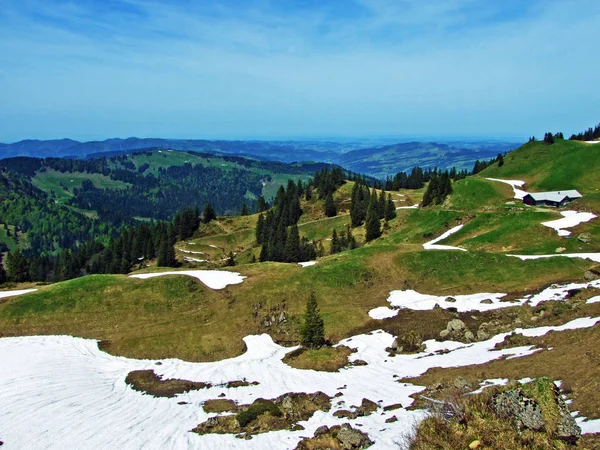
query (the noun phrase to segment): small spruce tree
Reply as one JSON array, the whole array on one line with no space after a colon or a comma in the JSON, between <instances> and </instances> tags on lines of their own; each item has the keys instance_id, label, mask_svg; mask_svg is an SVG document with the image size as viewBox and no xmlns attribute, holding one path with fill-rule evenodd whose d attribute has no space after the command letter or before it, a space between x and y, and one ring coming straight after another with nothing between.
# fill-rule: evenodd
<instances>
[{"instance_id":1,"label":"small spruce tree","mask_svg":"<svg viewBox=\"0 0 600 450\"><path fill-rule=\"evenodd\" d=\"M331 193L328 193L325 199L324 211L326 216L329 217L334 217L337 215L337 211L334 203L333 198Z\"/></svg>"},{"instance_id":2,"label":"small spruce tree","mask_svg":"<svg viewBox=\"0 0 600 450\"><path fill-rule=\"evenodd\" d=\"M378 215L377 209L375 205L376 200L371 202L368 209L365 224L366 234L365 238L367 242L375 239L381 236L381 224Z\"/></svg>"},{"instance_id":3,"label":"small spruce tree","mask_svg":"<svg viewBox=\"0 0 600 450\"><path fill-rule=\"evenodd\" d=\"M325 344L325 330L324 323L319 311L316 296L313 290L307 302L304 318L304 324L301 333L301 342L303 346L314 349L320 347Z\"/></svg>"}]
</instances>

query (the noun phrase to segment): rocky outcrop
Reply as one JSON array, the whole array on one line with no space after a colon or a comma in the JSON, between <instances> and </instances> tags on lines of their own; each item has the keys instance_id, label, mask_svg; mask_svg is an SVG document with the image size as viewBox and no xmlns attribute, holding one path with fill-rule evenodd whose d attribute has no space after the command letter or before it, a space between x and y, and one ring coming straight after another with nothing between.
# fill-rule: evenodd
<instances>
[{"instance_id":1,"label":"rocky outcrop","mask_svg":"<svg viewBox=\"0 0 600 450\"><path fill-rule=\"evenodd\" d=\"M201 434L234 434L242 439L255 434L286 429L291 429L297 426L298 422L305 421L311 418L316 411L328 411L331 407L331 398L321 392L312 394L300 393L291 393L285 394L272 400L258 399L248 405L240 405L235 407L236 414L216 416L210 418L196 427L192 431Z\"/></svg>"},{"instance_id":2,"label":"rocky outcrop","mask_svg":"<svg viewBox=\"0 0 600 450\"><path fill-rule=\"evenodd\" d=\"M369 415L376 411L379 407L376 403L368 399L363 398L360 406L352 406L353 410L342 410L336 411L333 415L338 418L355 419L359 417L364 417Z\"/></svg>"},{"instance_id":3,"label":"rocky outcrop","mask_svg":"<svg viewBox=\"0 0 600 450\"><path fill-rule=\"evenodd\" d=\"M581 234L577 238L580 242L588 244L589 243L592 241L592 236L589 232L586 232Z\"/></svg>"},{"instance_id":4,"label":"rocky outcrop","mask_svg":"<svg viewBox=\"0 0 600 450\"><path fill-rule=\"evenodd\" d=\"M494 411L498 416L512 420L516 427L520 429L529 429L537 431L543 430L545 425L541 407L535 400L529 397L519 388L503 392L495 396L492 400L492 407Z\"/></svg>"},{"instance_id":5,"label":"rocky outcrop","mask_svg":"<svg viewBox=\"0 0 600 450\"><path fill-rule=\"evenodd\" d=\"M549 378L540 378L525 386L506 390L495 395L492 399L492 408L498 416L511 420L518 429L527 429L545 432L554 439L559 439L573 444L577 442L581 435L581 431L575 420L570 413L568 407L562 398L559 390Z\"/></svg>"},{"instance_id":6,"label":"rocky outcrop","mask_svg":"<svg viewBox=\"0 0 600 450\"><path fill-rule=\"evenodd\" d=\"M336 449L349 450L358 450L365 449L375 444L366 433L354 428L350 424L346 423L341 426L337 425L330 428L326 426L319 427L315 432L313 438L306 438L299 442L294 450Z\"/></svg>"}]
</instances>

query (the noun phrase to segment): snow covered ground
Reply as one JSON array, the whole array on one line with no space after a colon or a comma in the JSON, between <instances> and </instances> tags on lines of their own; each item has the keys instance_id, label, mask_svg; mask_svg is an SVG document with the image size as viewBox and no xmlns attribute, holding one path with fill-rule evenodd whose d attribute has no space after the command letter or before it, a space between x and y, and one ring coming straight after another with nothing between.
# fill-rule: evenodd
<instances>
[{"instance_id":1,"label":"snow covered ground","mask_svg":"<svg viewBox=\"0 0 600 450\"><path fill-rule=\"evenodd\" d=\"M403 308L414 310L433 310L437 305L445 309L456 308L458 312L477 311L485 311L522 305L527 303L531 306L535 306L545 301L559 301L567 299L569 292L576 289L600 288L600 279L583 283L554 284L533 295L528 295L513 301L500 301L507 294L501 293L480 293L465 295L439 296L427 294L423 294L413 290L392 290L387 300L391 307L378 307L369 311L369 316L374 319L384 319L396 316ZM594 303L600 300L600 296L589 299L587 303Z\"/></svg>"},{"instance_id":2,"label":"snow covered ground","mask_svg":"<svg viewBox=\"0 0 600 450\"><path fill-rule=\"evenodd\" d=\"M530 260L546 258L559 257L579 258L588 259L596 262L600 262L600 253L555 253L557 254L539 255L524 255L508 254L505 256L516 257L522 260Z\"/></svg>"},{"instance_id":3,"label":"snow covered ground","mask_svg":"<svg viewBox=\"0 0 600 450\"><path fill-rule=\"evenodd\" d=\"M205 254L204 252L198 251L194 251L178 248L177 249L177 250L184 253L193 254ZM190 243L188 244L192 244L194 243Z\"/></svg>"},{"instance_id":4,"label":"snow covered ground","mask_svg":"<svg viewBox=\"0 0 600 450\"><path fill-rule=\"evenodd\" d=\"M544 222L543 221L542 225L552 228L556 230L559 236L566 237L572 233L565 228L571 228L576 226L581 223L588 222L593 219L597 217L597 216L591 213L586 212L570 211L562 211L561 214L564 218L552 221Z\"/></svg>"},{"instance_id":5,"label":"snow covered ground","mask_svg":"<svg viewBox=\"0 0 600 450\"><path fill-rule=\"evenodd\" d=\"M298 264L302 267L308 267L313 266L317 264L317 261L310 261L306 262L299 262Z\"/></svg>"},{"instance_id":6,"label":"snow covered ground","mask_svg":"<svg viewBox=\"0 0 600 450\"><path fill-rule=\"evenodd\" d=\"M490 178L485 178L488 180L500 182L508 184L513 188L514 194L514 198L522 200L528 193L520 188L524 187L525 182L521 180L509 180Z\"/></svg>"},{"instance_id":7,"label":"snow covered ground","mask_svg":"<svg viewBox=\"0 0 600 450\"><path fill-rule=\"evenodd\" d=\"M222 289L230 285L242 283L246 277L237 272L233 272L213 270L188 270L186 271L174 271L150 273L138 274L129 276L132 278L146 279L166 275L185 275L197 278L209 288L217 290Z\"/></svg>"},{"instance_id":8,"label":"snow covered ground","mask_svg":"<svg viewBox=\"0 0 600 450\"><path fill-rule=\"evenodd\" d=\"M431 310L437 305L445 309L452 307L457 309L458 312L475 311L486 311L501 308L515 306L519 306L523 302L502 302L499 300L507 294L501 293L481 293L468 295L444 296L439 296L424 294L411 290L396 290L391 292L387 300L392 307L405 308L415 310Z\"/></svg>"},{"instance_id":9,"label":"snow covered ground","mask_svg":"<svg viewBox=\"0 0 600 450\"><path fill-rule=\"evenodd\" d=\"M357 349L351 358L367 361L367 366L353 366L334 373L294 369L280 361L292 349L279 346L267 335L245 337L248 352L236 358L210 363L192 363L174 359L162 360L159 366L155 360L137 360L113 356L99 350L96 341L66 336L45 336L0 338L0 356L3 363L0 367L0 436L7 450L39 448L54 449L79 448L176 449L201 448L237 449L292 449L304 436L312 436L318 426L348 422L367 433L375 442L373 450L395 448L414 424L424 417L424 411L408 411L404 408L387 412L377 411L369 416L351 420L334 418L333 412L360 404L362 398L369 398L382 406L397 403L407 406L413 402L409 395L422 391L422 387L397 382L398 378L420 375L432 367L453 367L483 363L506 356L519 357L535 353L535 349L527 346L493 351L493 347L509 333L503 333L485 341L467 345L456 342L425 341L426 351L419 354L390 357L386 350L395 338L382 330L346 339L339 343ZM230 435L198 435L188 431L212 415L204 412L200 404L221 394L240 403L248 403L257 398L273 398L288 392L318 392L333 396L340 391L341 396L333 399L333 409L327 413L318 412L308 421L302 423L306 430L295 432L284 430L254 436L249 442ZM132 390L123 382L129 371L150 368L163 377L210 382L214 387L178 395L173 398L156 398ZM518 330L530 336L538 336L550 330L592 327L600 318L576 319L560 327ZM240 379L260 382L247 387L227 388L216 385ZM588 433L597 430L596 422L581 424ZM389 424L384 421L394 415L400 420ZM434 353L445 349L450 350L447 354Z\"/></svg>"},{"instance_id":10,"label":"snow covered ground","mask_svg":"<svg viewBox=\"0 0 600 450\"><path fill-rule=\"evenodd\" d=\"M402 206L396 207L396 210L409 209L418 209L419 205L417 204L410 206Z\"/></svg>"},{"instance_id":11,"label":"snow covered ground","mask_svg":"<svg viewBox=\"0 0 600 450\"><path fill-rule=\"evenodd\" d=\"M435 239L424 244L423 243L424 250L451 250L468 251L462 248L451 246L444 245L440 245L436 244L462 229L463 225L461 224L447 231L443 234Z\"/></svg>"},{"instance_id":12,"label":"snow covered ground","mask_svg":"<svg viewBox=\"0 0 600 450\"><path fill-rule=\"evenodd\" d=\"M23 290L22 290L0 291L0 298L5 298L13 296L21 295L36 291L38 290L36 289L25 289Z\"/></svg>"},{"instance_id":13,"label":"snow covered ground","mask_svg":"<svg viewBox=\"0 0 600 450\"><path fill-rule=\"evenodd\" d=\"M378 320L394 317L399 314L399 309L393 309L383 306L385 307L378 307L370 310L368 314L371 318Z\"/></svg>"}]
</instances>

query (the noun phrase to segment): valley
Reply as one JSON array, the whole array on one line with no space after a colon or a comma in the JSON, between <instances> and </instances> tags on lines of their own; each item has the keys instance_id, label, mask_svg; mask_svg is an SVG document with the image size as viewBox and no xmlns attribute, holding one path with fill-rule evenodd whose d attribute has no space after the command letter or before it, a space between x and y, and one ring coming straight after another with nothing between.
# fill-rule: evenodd
<instances>
[{"instance_id":1,"label":"valley","mask_svg":"<svg viewBox=\"0 0 600 450\"><path fill-rule=\"evenodd\" d=\"M357 248L332 253L332 233L343 235L354 218L353 194L362 180L346 180L332 193L335 215L327 217L324 197L316 185L312 196L300 195L299 237L322 251L309 261L287 262L263 261L256 230L260 214L222 215L197 227L192 235L172 244L178 267L169 270L146 258L125 274L93 274L55 283L13 283L4 287L0 301L0 351L15 370L0 369L7 405L0 436L9 448L70 446L84 435L93 446L264 448L343 448L336 426L351 426L344 433L364 432L374 443L372 448L394 448L414 438L427 439L428 397L442 402L489 385L528 386L527 378L549 377L558 382L583 434L576 447L594 449L600 429L597 352L594 345L600 321L600 210L594 199L600 186L593 168L597 166L597 148L584 142L558 141L551 145L531 141L476 174L452 182L452 192L440 203L422 207L427 187L389 191L396 217L380 220L381 236L367 241L366 226L349 227ZM132 189L126 182L107 175L78 171L35 170L30 182L47 194L55 192L57 206L69 209L84 183L114 191ZM204 157L196 163L241 170L249 163L248 174L276 184L287 177L307 183L322 166L297 164L272 172L262 163ZM584 195L561 209L525 206L510 185L497 180L518 180L521 191L576 189ZM149 369L165 380L179 380L190 389L162 399L132 389L125 381L130 372ZM135 166L128 171L160 174L172 165L160 165L169 157L177 168L190 164L185 153L170 152L165 159L159 151L108 160L111 167ZM314 292L325 329L326 346L298 353L307 300ZM317 394L303 413L283 406L291 393ZM251 409L258 398L271 400L246 426L230 418ZM461 447L479 439L494 442L484 427L479 431L455 431ZM20 424L35 405L46 405L32 421L26 442ZM550 439L538 445L568 445L550 434L529 432L521 439ZM62 413L79 417L66 431L64 422L51 418ZM269 193L261 183L254 196L277 197L279 186ZM229 400L224 411L210 409L216 399ZM551 222L581 215L586 218L553 226ZM54 442L48 437L59 433L65 438ZM368 190L382 198L381 187ZM496 423L505 437L510 431ZM86 220L97 220L89 209ZM106 432L90 434L98 426ZM26 236L18 242L26 249Z\"/></svg>"}]
</instances>

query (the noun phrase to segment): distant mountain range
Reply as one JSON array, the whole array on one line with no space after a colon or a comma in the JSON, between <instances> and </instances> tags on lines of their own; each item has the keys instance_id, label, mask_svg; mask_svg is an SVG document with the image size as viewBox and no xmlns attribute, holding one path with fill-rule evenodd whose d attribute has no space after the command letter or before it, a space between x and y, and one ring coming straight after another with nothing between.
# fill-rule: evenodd
<instances>
[{"instance_id":1,"label":"distant mountain range","mask_svg":"<svg viewBox=\"0 0 600 450\"><path fill-rule=\"evenodd\" d=\"M368 141L345 142L299 141L242 141L141 138L132 137L125 139L116 138L99 141L81 142L69 139L53 140L25 140L9 144L0 144L0 158L19 156L85 159L103 154L108 156L149 149L167 149L193 151L206 153L238 155L257 159L284 162L314 161L338 164L349 170L382 178L400 171L406 171L416 166L447 168L455 166L459 169L471 168L475 160L489 159L517 147L518 143L502 141L459 141L442 143L430 142L408 142L389 145L375 145Z\"/></svg>"}]
</instances>

